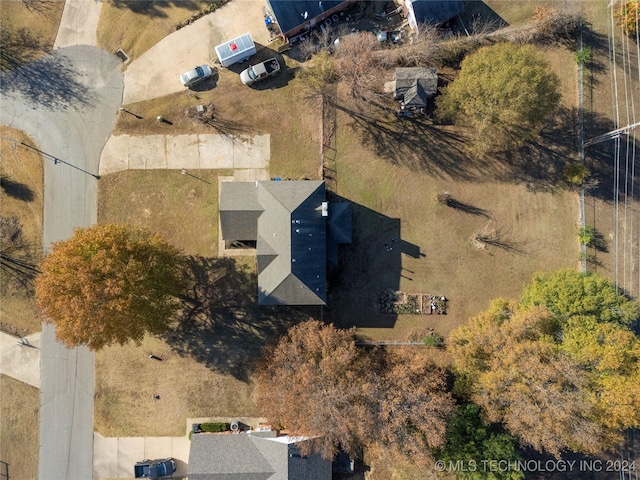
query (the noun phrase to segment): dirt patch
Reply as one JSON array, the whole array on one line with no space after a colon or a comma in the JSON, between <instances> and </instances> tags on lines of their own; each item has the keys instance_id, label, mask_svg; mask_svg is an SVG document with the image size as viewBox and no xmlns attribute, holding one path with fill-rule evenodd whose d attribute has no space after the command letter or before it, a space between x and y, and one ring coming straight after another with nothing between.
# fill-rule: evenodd
<instances>
[{"instance_id":1,"label":"dirt patch","mask_svg":"<svg viewBox=\"0 0 640 480\"><path fill-rule=\"evenodd\" d=\"M17 217L22 227L22 239L19 248L10 254L20 262L36 265L41 259L43 236L43 161L42 156L20 145L21 142L37 147L31 139L20 131L0 125L0 159L0 174L1 178L0 199L2 206L2 218ZM30 274L25 276L23 267L9 263L0 270L0 323L11 326L24 335L38 332L41 327L33 297L33 286Z\"/></svg>"},{"instance_id":2,"label":"dirt patch","mask_svg":"<svg viewBox=\"0 0 640 480\"><path fill-rule=\"evenodd\" d=\"M4 375L0 375L0 419L0 457L7 466L0 464L0 476L7 473L5 468L9 469L7 478L26 479L38 478L39 438L39 417L40 393L38 389Z\"/></svg>"}]
</instances>

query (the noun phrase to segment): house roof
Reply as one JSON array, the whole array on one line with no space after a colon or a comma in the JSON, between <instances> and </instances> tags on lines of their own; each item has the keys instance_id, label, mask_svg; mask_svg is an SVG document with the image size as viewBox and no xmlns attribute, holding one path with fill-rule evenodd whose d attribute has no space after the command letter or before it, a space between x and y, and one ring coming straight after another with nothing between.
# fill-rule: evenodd
<instances>
[{"instance_id":1,"label":"house roof","mask_svg":"<svg viewBox=\"0 0 640 480\"><path fill-rule=\"evenodd\" d=\"M263 210L262 206L258 203L257 194L257 184L248 182L222 182L221 187L220 204L219 209L221 228L223 239L244 241L257 240L257 222L259 217Z\"/></svg>"},{"instance_id":2,"label":"house roof","mask_svg":"<svg viewBox=\"0 0 640 480\"><path fill-rule=\"evenodd\" d=\"M432 25L438 25L446 22L460 14L464 11L464 5L462 0L410 0L413 8L415 19L417 23L426 23Z\"/></svg>"},{"instance_id":3,"label":"house roof","mask_svg":"<svg viewBox=\"0 0 640 480\"><path fill-rule=\"evenodd\" d=\"M258 272L258 304L263 305L321 305L326 303L327 217L322 215L322 205L326 200L325 184L321 181L268 181L247 183L223 183L221 188L220 215L222 238L226 240L256 240Z\"/></svg>"},{"instance_id":4,"label":"house roof","mask_svg":"<svg viewBox=\"0 0 640 480\"><path fill-rule=\"evenodd\" d=\"M397 68L395 71L395 96L403 98L404 105L408 107L425 107L428 99L437 93L437 84L438 80L435 68L413 67L407 68Z\"/></svg>"},{"instance_id":5,"label":"house roof","mask_svg":"<svg viewBox=\"0 0 640 480\"><path fill-rule=\"evenodd\" d=\"M347 2L344 0L323 0L320 2L317 0L267 0L267 3L275 18L281 30L284 34L320 15L327 11Z\"/></svg>"},{"instance_id":6,"label":"house roof","mask_svg":"<svg viewBox=\"0 0 640 480\"><path fill-rule=\"evenodd\" d=\"M257 250L259 270L258 275L259 294L257 302L261 305L309 305L326 303L326 217L322 216L321 207L326 198L324 181L286 181L284 182L260 182L258 193L258 200L265 210L258 220L258 240Z\"/></svg>"},{"instance_id":7,"label":"house roof","mask_svg":"<svg viewBox=\"0 0 640 480\"><path fill-rule=\"evenodd\" d=\"M331 462L314 454L302 458L296 445L290 437L265 438L248 434L197 434L192 436L187 474L190 480L329 480L331 476Z\"/></svg>"}]
</instances>

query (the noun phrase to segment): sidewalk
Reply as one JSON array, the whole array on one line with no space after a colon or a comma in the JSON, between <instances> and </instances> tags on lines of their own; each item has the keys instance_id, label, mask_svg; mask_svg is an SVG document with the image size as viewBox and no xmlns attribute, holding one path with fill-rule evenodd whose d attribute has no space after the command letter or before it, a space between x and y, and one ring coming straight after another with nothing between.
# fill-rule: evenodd
<instances>
[{"instance_id":1,"label":"sidewalk","mask_svg":"<svg viewBox=\"0 0 640 480\"><path fill-rule=\"evenodd\" d=\"M41 333L36 333L24 338L24 343L19 338L0 332L0 373L11 377L40 389L40 355Z\"/></svg>"},{"instance_id":2,"label":"sidewalk","mask_svg":"<svg viewBox=\"0 0 640 480\"><path fill-rule=\"evenodd\" d=\"M54 45L54 49L75 45L87 45L96 46L97 40L97 35L96 33L102 5L102 0L66 0L57 35Z\"/></svg>"},{"instance_id":3,"label":"sidewalk","mask_svg":"<svg viewBox=\"0 0 640 480\"><path fill-rule=\"evenodd\" d=\"M216 134L190 135L162 135L134 136L128 135L110 136L102 152L99 169L99 175L135 169L233 169L235 181L269 180L268 170L270 159L270 134L250 136L231 136Z\"/></svg>"}]
</instances>

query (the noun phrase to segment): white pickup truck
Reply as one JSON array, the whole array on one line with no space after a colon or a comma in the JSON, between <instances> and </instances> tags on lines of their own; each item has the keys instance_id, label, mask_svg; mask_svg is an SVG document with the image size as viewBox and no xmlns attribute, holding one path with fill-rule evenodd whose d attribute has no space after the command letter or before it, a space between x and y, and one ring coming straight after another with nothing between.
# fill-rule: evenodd
<instances>
[{"instance_id":1,"label":"white pickup truck","mask_svg":"<svg viewBox=\"0 0 640 480\"><path fill-rule=\"evenodd\" d=\"M280 71L280 64L276 58L271 58L259 64L251 66L240 73L240 78L243 84L250 85L254 83L265 79L270 76L274 75Z\"/></svg>"}]
</instances>

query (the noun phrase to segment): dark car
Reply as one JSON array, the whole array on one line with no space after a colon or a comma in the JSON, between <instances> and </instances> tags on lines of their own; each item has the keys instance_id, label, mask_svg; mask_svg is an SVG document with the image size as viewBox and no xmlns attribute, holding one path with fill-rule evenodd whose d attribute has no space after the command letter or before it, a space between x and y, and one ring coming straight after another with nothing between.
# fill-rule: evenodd
<instances>
[{"instance_id":1,"label":"dark car","mask_svg":"<svg viewBox=\"0 0 640 480\"><path fill-rule=\"evenodd\" d=\"M164 459L160 459L152 460L146 459L136 463L134 467L134 477L139 478L160 479L160 478L172 476L176 469L175 461L171 458Z\"/></svg>"}]
</instances>

